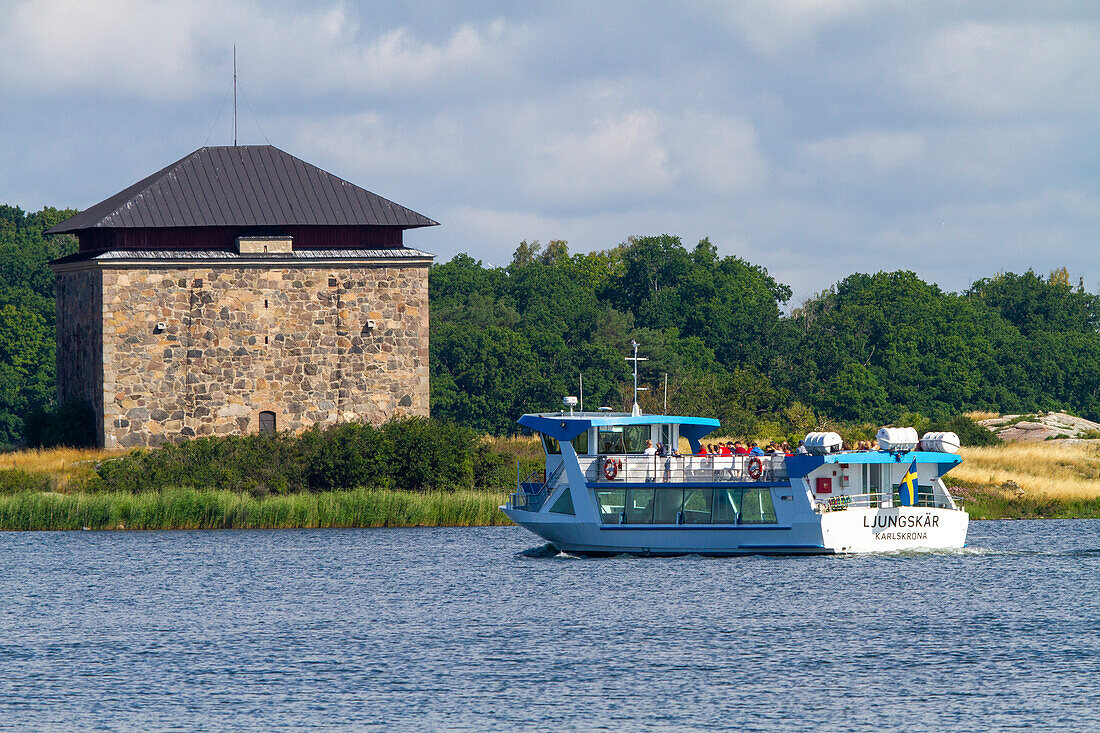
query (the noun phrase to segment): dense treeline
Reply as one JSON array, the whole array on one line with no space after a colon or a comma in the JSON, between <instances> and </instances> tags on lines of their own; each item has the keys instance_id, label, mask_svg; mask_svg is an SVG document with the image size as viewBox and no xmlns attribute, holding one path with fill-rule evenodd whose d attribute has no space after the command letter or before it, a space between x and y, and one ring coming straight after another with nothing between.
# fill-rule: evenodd
<instances>
[{"instance_id":1,"label":"dense treeline","mask_svg":"<svg viewBox=\"0 0 1100 733\"><path fill-rule=\"evenodd\" d=\"M632 339L643 345L643 408L661 411L667 374L669 412L718 416L730 431L746 434L798 432L834 421L863 422L914 421L913 412L937 421L970 409L1012 412L1062 408L1093 419L1100 419L1100 298L1069 282L1068 272L1008 274L978 280L961 293L948 293L908 272L857 273L792 309L790 288L772 278L765 269L736 257L721 257L707 239L688 249L676 236L637 237L605 251L572 255L564 242L521 243L508 267L490 267L464 254L433 267L430 273L432 413L477 431L511 433L521 412L557 408L563 395L578 393L578 377L583 373L585 406L628 407L630 371L626 360ZM30 417L51 407L55 383L53 277L46 263L76 249L72 237L43 237L42 231L76 212L49 208L30 214L12 206L0 206L0 445L46 434L48 426Z\"/></svg>"},{"instance_id":2,"label":"dense treeline","mask_svg":"<svg viewBox=\"0 0 1100 733\"><path fill-rule=\"evenodd\" d=\"M587 405L629 405L627 356L632 338L640 342L645 356L643 408L661 410L667 372L669 412L718 416L731 431L749 434L803 430L837 420L855 422L920 421L912 412L937 421L970 409L1009 412L1061 409L1100 419L1100 298L1071 283L1064 268L1045 278L1031 271L978 280L962 293L947 293L906 271L855 274L786 313L792 292L761 268L736 257L720 257L707 239L689 250L674 236L634 238L608 251L570 255L564 242L520 244L509 267L487 267L463 254L432 269L432 413L485 431L509 432L516 416L525 411L556 408L562 395L578 393L578 374L583 372Z\"/></svg>"},{"instance_id":3,"label":"dense treeline","mask_svg":"<svg viewBox=\"0 0 1100 733\"><path fill-rule=\"evenodd\" d=\"M48 208L29 214L15 207L0 204L0 445L17 441L25 436L25 418L49 405L55 394L55 335L54 276L48 266L49 261L75 251L76 239L69 237L43 237L45 230L77 212Z\"/></svg>"}]
</instances>

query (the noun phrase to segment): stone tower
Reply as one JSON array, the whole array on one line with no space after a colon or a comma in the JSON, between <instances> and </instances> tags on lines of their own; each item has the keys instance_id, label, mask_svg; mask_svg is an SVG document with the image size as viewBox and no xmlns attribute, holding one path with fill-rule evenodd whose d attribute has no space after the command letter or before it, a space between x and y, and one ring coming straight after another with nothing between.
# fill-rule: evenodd
<instances>
[{"instance_id":1,"label":"stone tower","mask_svg":"<svg viewBox=\"0 0 1100 733\"><path fill-rule=\"evenodd\" d=\"M433 255L403 246L404 229L437 225L432 220L318 169L272 146L204 147L48 231L73 234L80 240L79 252L51 263L57 277L57 371L59 400L87 400L96 411L100 447L152 445L193 436L290 429L355 420L379 422L396 415L428 415L428 271Z\"/></svg>"}]
</instances>

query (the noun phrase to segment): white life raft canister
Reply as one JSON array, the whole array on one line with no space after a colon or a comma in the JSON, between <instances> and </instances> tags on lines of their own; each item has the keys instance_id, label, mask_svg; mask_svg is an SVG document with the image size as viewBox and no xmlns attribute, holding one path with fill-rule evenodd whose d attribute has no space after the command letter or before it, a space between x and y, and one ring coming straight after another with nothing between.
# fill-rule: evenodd
<instances>
[{"instance_id":1,"label":"white life raft canister","mask_svg":"<svg viewBox=\"0 0 1100 733\"><path fill-rule=\"evenodd\" d=\"M877 430L876 439L880 449L889 452L909 452L918 446L919 442L916 430L910 427L884 427Z\"/></svg>"},{"instance_id":2,"label":"white life raft canister","mask_svg":"<svg viewBox=\"0 0 1100 733\"><path fill-rule=\"evenodd\" d=\"M804 446L811 454L818 455L824 455L840 451L842 444L842 440L840 435L834 432L811 432L804 437Z\"/></svg>"},{"instance_id":3,"label":"white life raft canister","mask_svg":"<svg viewBox=\"0 0 1100 733\"><path fill-rule=\"evenodd\" d=\"M961 443L957 434L953 432L927 432L921 439L920 445L922 450L958 454Z\"/></svg>"}]
</instances>

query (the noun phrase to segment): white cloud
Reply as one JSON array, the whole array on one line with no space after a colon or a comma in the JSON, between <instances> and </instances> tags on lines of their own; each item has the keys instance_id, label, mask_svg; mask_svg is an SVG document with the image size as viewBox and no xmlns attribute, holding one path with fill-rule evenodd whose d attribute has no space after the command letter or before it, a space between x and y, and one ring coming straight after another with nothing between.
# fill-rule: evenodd
<instances>
[{"instance_id":1,"label":"white cloud","mask_svg":"<svg viewBox=\"0 0 1100 733\"><path fill-rule=\"evenodd\" d=\"M535 200L553 205L616 201L632 196L647 197L665 190L673 180L668 151L662 139L663 127L659 114L644 110L631 112L612 118L595 121L588 129L558 131L546 129L534 139L523 186Z\"/></svg>"},{"instance_id":2,"label":"white cloud","mask_svg":"<svg viewBox=\"0 0 1100 733\"><path fill-rule=\"evenodd\" d=\"M1050 23L1010 24L967 22L940 30L929 38L910 61L901 65L902 81L915 103L921 107L946 109L963 114L1001 115L1014 112L1042 110L1051 106L1065 109L1096 108L1097 70L1100 65L1100 31L1095 25Z\"/></svg>"},{"instance_id":3,"label":"white cloud","mask_svg":"<svg viewBox=\"0 0 1100 733\"><path fill-rule=\"evenodd\" d=\"M816 141L803 146L803 152L813 163L852 168L856 174L867 169L877 172L888 171L917 162L925 155L926 141L922 133L894 133L883 131L863 131L849 135Z\"/></svg>"},{"instance_id":4,"label":"white cloud","mask_svg":"<svg viewBox=\"0 0 1100 733\"><path fill-rule=\"evenodd\" d=\"M441 43L427 42L404 26L363 32L341 3L299 10L273 9L256 1L225 5L214 0L169 3L117 0L90 3L77 0L28 0L11 7L0 31L0 86L17 89L26 94L86 93L176 101L205 93L219 93L229 85L232 45L237 42L241 87L261 94L294 92L300 98L327 92L408 94L427 89L443 90L461 80L507 74L511 44L522 40L522 31L507 33L503 21L458 25Z\"/></svg>"},{"instance_id":5,"label":"white cloud","mask_svg":"<svg viewBox=\"0 0 1100 733\"><path fill-rule=\"evenodd\" d=\"M757 131L749 121L740 117L690 112L668 126L669 147L673 152L673 160L682 185L700 188L712 195L726 195L750 191L762 184L767 177L768 165L759 147Z\"/></svg>"},{"instance_id":6,"label":"white cloud","mask_svg":"<svg viewBox=\"0 0 1100 733\"><path fill-rule=\"evenodd\" d=\"M794 47L812 45L818 33L825 28L859 17L873 3L869 0L744 0L736 2L718 0L712 3L704 3L703 7L716 15L736 33L741 40L758 53L773 58Z\"/></svg>"}]
</instances>

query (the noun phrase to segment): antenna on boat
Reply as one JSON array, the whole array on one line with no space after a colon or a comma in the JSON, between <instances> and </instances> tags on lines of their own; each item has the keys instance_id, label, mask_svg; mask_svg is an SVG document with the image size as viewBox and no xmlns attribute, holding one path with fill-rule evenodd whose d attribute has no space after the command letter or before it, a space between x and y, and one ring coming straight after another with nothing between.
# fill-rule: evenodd
<instances>
[{"instance_id":1,"label":"antenna on boat","mask_svg":"<svg viewBox=\"0 0 1100 733\"><path fill-rule=\"evenodd\" d=\"M664 401L663 414L667 415L668 413L667 403L668 391L668 374L667 371L664 375Z\"/></svg>"},{"instance_id":2,"label":"antenna on boat","mask_svg":"<svg viewBox=\"0 0 1100 733\"><path fill-rule=\"evenodd\" d=\"M583 372L579 372L579 408L581 413L583 414Z\"/></svg>"},{"instance_id":3,"label":"antenna on boat","mask_svg":"<svg viewBox=\"0 0 1100 733\"><path fill-rule=\"evenodd\" d=\"M641 416L641 410L638 401L638 394L639 390L638 383L638 362L648 360L648 358L642 357L638 357L638 351L639 345L636 340L632 340L631 343L634 353L634 357L626 357L625 360L633 362L633 366L634 398L632 410L632 416Z\"/></svg>"}]
</instances>

